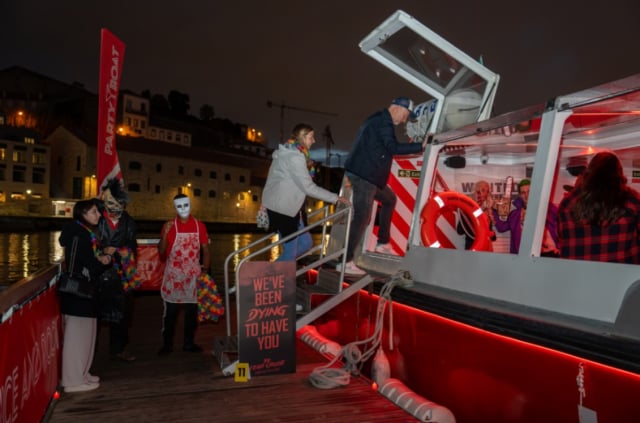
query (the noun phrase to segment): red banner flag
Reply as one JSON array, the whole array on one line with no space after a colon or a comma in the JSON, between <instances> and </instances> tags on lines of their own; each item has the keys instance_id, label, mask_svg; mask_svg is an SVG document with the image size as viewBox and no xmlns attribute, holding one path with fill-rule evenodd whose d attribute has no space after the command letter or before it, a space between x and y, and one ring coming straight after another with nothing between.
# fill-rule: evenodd
<instances>
[{"instance_id":1,"label":"red banner flag","mask_svg":"<svg viewBox=\"0 0 640 423\"><path fill-rule=\"evenodd\" d=\"M100 67L99 80L98 132L97 153L97 164L98 194L100 194L108 179L116 178L122 181L122 174L116 149L116 115L119 90L121 76L122 64L124 58L125 44L106 29L101 29L101 36Z\"/></svg>"}]
</instances>

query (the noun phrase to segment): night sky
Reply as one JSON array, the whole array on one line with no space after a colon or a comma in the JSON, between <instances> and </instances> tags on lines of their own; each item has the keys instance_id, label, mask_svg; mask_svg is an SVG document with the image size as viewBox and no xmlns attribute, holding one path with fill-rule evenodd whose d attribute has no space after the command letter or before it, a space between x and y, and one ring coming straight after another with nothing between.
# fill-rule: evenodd
<instances>
[{"instance_id":1,"label":"night sky","mask_svg":"<svg viewBox=\"0 0 640 423\"><path fill-rule=\"evenodd\" d=\"M499 114L640 72L640 24L640 2L636 0L611 0L592 6L593 2L569 0L515 1L353 1L349 0L295 1L240 1L188 0L180 2L137 0L98 2L82 0L16 0L0 2L0 70L16 64L65 82L80 82L89 90L97 93L100 28L106 27L126 44L121 88L167 95L172 88L190 95L191 113L197 116L202 103L212 104L218 118L226 118L263 130L274 147L280 136L280 108L267 108L266 101L339 115L335 117L285 109L285 135L296 122L308 122L316 128L317 156L326 157L321 132L330 124L336 144L331 152L348 151L360 123L373 112L386 106L395 97L405 95L420 103L429 97L361 52L357 44L395 10L402 9L476 59L482 55L485 66L502 76L493 110Z\"/></svg>"}]
</instances>

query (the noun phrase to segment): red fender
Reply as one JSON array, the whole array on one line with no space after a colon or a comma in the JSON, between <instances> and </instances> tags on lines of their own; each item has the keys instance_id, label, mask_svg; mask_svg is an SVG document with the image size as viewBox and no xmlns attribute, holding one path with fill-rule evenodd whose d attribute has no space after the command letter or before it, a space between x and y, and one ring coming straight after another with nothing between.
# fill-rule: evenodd
<instances>
[{"instance_id":1,"label":"red fender","mask_svg":"<svg viewBox=\"0 0 640 423\"><path fill-rule=\"evenodd\" d=\"M421 240L425 246L437 248L450 245L449 240L444 240L440 241L437 236L437 219L447 212L455 212L458 208L464 213L472 224L475 235L475 239L470 249L473 251L493 251L490 237L489 222L489 218L482 210L474 200L467 196L457 192L451 191L436 193L432 194L421 212Z\"/></svg>"}]
</instances>

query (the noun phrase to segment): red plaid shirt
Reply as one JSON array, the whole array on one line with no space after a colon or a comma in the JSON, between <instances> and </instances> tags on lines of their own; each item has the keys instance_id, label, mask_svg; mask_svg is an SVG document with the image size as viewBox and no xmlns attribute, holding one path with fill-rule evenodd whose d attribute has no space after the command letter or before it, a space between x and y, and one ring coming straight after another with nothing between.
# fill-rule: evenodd
<instances>
[{"instance_id":1,"label":"red plaid shirt","mask_svg":"<svg viewBox=\"0 0 640 423\"><path fill-rule=\"evenodd\" d=\"M571 212L578 198L576 189L565 197L560 203L558 213L558 229L560 241L560 254L562 258L597 261L640 264L640 195L634 191L632 196L628 199L624 215L616 221L608 225L602 226L592 225L585 222L575 222L571 216Z\"/></svg>"}]
</instances>

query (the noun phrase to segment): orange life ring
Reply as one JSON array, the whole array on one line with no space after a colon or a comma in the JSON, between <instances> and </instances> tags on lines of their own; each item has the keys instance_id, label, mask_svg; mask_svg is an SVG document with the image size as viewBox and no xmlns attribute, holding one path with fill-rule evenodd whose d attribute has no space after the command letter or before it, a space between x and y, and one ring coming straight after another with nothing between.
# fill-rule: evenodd
<instances>
[{"instance_id":1,"label":"orange life ring","mask_svg":"<svg viewBox=\"0 0 640 423\"><path fill-rule=\"evenodd\" d=\"M442 243L438 238L437 219L447 212L455 212L458 208L467 216L472 224L475 235L475 239L470 249L474 251L493 251L490 236L490 229L489 218L482 210L474 200L467 196L453 191L447 191L447 192L433 193L428 200L421 213L421 238L424 246L439 248L443 246L452 245L447 241Z\"/></svg>"}]
</instances>

